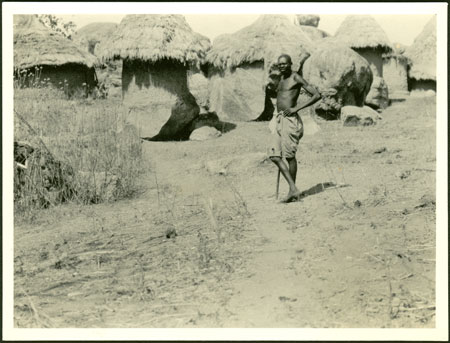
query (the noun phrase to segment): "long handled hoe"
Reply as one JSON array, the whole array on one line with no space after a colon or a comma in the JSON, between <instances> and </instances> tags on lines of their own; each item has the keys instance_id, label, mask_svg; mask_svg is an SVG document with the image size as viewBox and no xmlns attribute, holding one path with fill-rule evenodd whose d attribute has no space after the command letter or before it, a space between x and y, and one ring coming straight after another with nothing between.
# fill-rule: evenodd
<instances>
[{"instance_id":1,"label":"long handled hoe","mask_svg":"<svg viewBox=\"0 0 450 343\"><path fill-rule=\"evenodd\" d=\"M279 167L278 170L277 175L276 190L276 199L277 201L279 196L279 192L280 176L280 172L281 174Z\"/></svg>"}]
</instances>

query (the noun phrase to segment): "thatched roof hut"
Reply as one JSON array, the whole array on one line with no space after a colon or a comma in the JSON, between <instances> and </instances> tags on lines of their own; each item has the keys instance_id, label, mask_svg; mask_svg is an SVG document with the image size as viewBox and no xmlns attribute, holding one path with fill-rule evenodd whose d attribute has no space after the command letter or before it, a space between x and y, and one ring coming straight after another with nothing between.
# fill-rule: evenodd
<instances>
[{"instance_id":1,"label":"thatched roof hut","mask_svg":"<svg viewBox=\"0 0 450 343\"><path fill-rule=\"evenodd\" d=\"M410 85L411 90L421 89L426 90L436 90L436 16L433 16L425 26L423 30L416 38L410 48L406 49L405 54L411 61L411 67L409 71Z\"/></svg>"},{"instance_id":2,"label":"thatched roof hut","mask_svg":"<svg viewBox=\"0 0 450 343\"><path fill-rule=\"evenodd\" d=\"M209 65L210 90L209 94L210 108L222 118L232 120L251 120L260 116L265 107L265 95L263 89L263 85L270 67L282 53L289 54L292 58L294 71L298 69L302 53L314 50L312 42L299 26L294 25L285 15L262 15L252 24L232 34L221 35L214 40L213 45L206 58Z\"/></svg>"},{"instance_id":3,"label":"thatched roof hut","mask_svg":"<svg viewBox=\"0 0 450 343\"><path fill-rule=\"evenodd\" d=\"M122 91L123 101L130 111L129 120L141 129L141 136L156 140L177 139L192 120L199 115L199 107L188 88L187 79L187 71L190 65L201 65L210 46L209 40L192 30L182 15L165 15L153 14L151 15L129 15L125 16L112 36L98 45L96 51L103 61L114 59L123 59L122 82Z\"/></svg>"},{"instance_id":4,"label":"thatched roof hut","mask_svg":"<svg viewBox=\"0 0 450 343\"><path fill-rule=\"evenodd\" d=\"M392 100L402 100L409 96L407 75L410 62L410 59L404 54L406 47L399 43L393 43L393 50L382 55L383 59L383 77L389 89L389 98Z\"/></svg>"},{"instance_id":5,"label":"thatched roof hut","mask_svg":"<svg viewBox=\"0 0 450 343\"><path fill-rule=\"evenodd\" d=\"M335 42L351 48L367 59L372 68L374 76L383 77L382 60L382 54L392 50L391 44L386 34L373 17L369 15L350 15L344 20L338 29L333 39Z\"/></svg>"},{"instance_id":6,"label":"thatched roof hut","mask_svg":"<svg viewBox=\"0 0 450 343\"><path fill-rule=\"evenodd\" d=\"M99 43L112 35L117 28L118 24L109 22L94 22L80 28L76 33L73 38L74 41L83 47L92 54L96 55L95 54L95 46Z\"/></svg>"},{"instance_id":7,"label":"thatched roof hut","mask_svg":"<svg viewBox=\"0 0 450 343\"><path fill-rule=\"evenodd\" d=\"M32 86L40 85L45 79L53 85L59 88L64 87L70 95L79 89L86 89L95 85L95 74L93 66L96 61L96 57L81 49L72 41L58 33L51 30L39 21L36 15L14 15L14 67L16 71L16 75L21 85ZM25 70L33 70L29 74L19 72ZM31 75L33 76L23 80L23 75ZM34 72L39 70L38 75Z\"/></svg>"}]
</instances>

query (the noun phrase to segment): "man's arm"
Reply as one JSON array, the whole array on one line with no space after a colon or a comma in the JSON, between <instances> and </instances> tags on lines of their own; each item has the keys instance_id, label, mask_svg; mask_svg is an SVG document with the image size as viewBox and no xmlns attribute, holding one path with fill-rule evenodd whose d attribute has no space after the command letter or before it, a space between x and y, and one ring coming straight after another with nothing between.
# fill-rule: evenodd
<instances>
[{"instance_id":1,"label":"man's arm","mask_svg":"<svg viewBox=\"0 0 450 343\"><path fill-rule=\"evenodd\" d=\"M287 116L294 114L295 113L296 113L302 109L312 105L321 99L321 97L318 91L298 74L294 74L294 80L300 84L300 86L304 88L311 96L311 98L306 102L302 104L296 106L292 108L287 109L282 113Z\"/></svg>"}]
</instances>

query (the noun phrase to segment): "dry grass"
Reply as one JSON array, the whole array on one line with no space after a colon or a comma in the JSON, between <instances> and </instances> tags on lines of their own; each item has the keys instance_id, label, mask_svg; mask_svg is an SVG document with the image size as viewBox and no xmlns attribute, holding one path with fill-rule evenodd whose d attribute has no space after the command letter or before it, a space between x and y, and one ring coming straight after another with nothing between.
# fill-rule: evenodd
<instances>
[{"instance_id":1,"label":"dry grass","mask_svg":"<svg viewBox=\"0 0 450 343\"><path fill-rule=\"evenodd\" d=\"M201 195L185 196L178 188L168 184L158 182L156 192L160 192L160 202L132 200L134 211L124 208L124 203L105 204L89 207L76 207L76 216L84 218L83 224L71 220L72 205L39 212L37 221L47 212L46 219L51 217L56 230L52 233L47 231L36 238L38 243L18 238L26 231L25 227L35 227L36 223L27 223L21 226L17 237L18 241L29 244L29 249L18 243L15 248L16 260L21 266L16 269L15 323L17 327L66 327L70 325L77 327L167 327L192 326L198 321L213 321L224 309L216 304L225 302L229 296L230 280L243 273L244 257L250 253L251 242L242 233L249 229L248 217L243 218L237 209L231 209L226 203L207 199L206 207ZM63 316L47 308L43 297L52 297L47 303L53 303L66 308ZM62 225L58 224L57 216L61 214L66 222ZM77 300L77 306L67 306L70 300ZM56 236L53 242L48 234Z\"/></svg>"},{"instance_id":2,"label":"dry grass","mask_svg":"<svg viewBox=\"0 0 450 343\"><path fill-rule=\"evenodd\" d=\"M35 149L28 157L26 168L15 168L15 205L18 212L55 205L68 201L75 201L82 204L102 202L132 196L137 190L137 180L142 169L141 150L141 142L137 132L122 121L122 105L103 100L79 99L71 100L65 99L61 91L49 88L16 88L14 98L15 113L14 134L15 142L25 142Z\"/></svg>"}]
</instances>

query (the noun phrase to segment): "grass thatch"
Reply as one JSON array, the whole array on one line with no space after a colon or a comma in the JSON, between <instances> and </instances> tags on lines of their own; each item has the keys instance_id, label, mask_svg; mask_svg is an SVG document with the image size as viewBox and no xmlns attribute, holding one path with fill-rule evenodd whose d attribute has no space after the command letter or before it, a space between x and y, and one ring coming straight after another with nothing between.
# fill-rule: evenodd
<instances>
[{"instance_id":1,"label":"grass thatch","mask_svg":"<svg viewBox=\"0 0 450 343\"><path fill-rule=\"evenodd\" d=\"M380 49L384 52L388 52L393 48L386 34L373 17L369 15L350 15L344 20L338 29L334 37L334 40L339 42L348 47L355 49L362 49L369 48Z\"/></svg>"},{"instance_id":2,"label":"grass thatch","mask_svg":"<svg viewBox=\"0 0 450 343\"><path fill-rule=\"evenodd\" d=\"M263 15L252 24L232 34L225 34L218 37L214 40L213 45L207 56L207 62L219 68L223 69L236 67L245 63L251 63L259 61L264 61L268 54L276 51L277 55L284 53L292 53L297 50L299 55L303 51L311 52L314 48L310 40L300 27L295 25L284 15Z\"/></svg>"},{"instance_id":3,"label":"grass thatch","mask_svg":"<svg viewBox=\"0 0 450 343\"><path fill-rule=\"evenodd\" d=\"M81 46L88 51L90 48L94 49L97 44L102 41L113 35L116 30L117 30L118 24L109 22L96 22L87 25L78 30L74 36L72 40Z\"/></svg>"},{"instance_id":4,"label":"grass thatch","mask_svg":"<svg viewBox=\"0 0 450 343\"><path fill-rule=\"evenodd\" d=\"M209 39L193 31L183 16L179 15L140 14L138 15L128 15L123 18L116 31L111 37L98 45L96 52L103 60L118 59L138 59L151 62L155 62L159 60L166 59L175 60L185 64L201 64L210 45Z\"/></svg>"},{"instance_id":5,"label":"grass thatch","mask_svg":"<svg viewBox=\"0 0 450 343\"><path fill-rule=\"evenodd\" d=\"M412 46L405 51L405 55L411 59L411 68L409 72L409 76L417 80L436 80L436 16L433 17L425 26L422 32L417 36L412 45Z\"/></svg>"},{"instance_id":6,"label":"grass thatch","mask_svg":"<svg viewBox=\"0 0 450 343\"><path fill-rule=\"evenodd\" d=\"M70 63L84 65L91 67L96 63L96 57L82 50L73 42L60 34L49 29L39 21L36 15L14 15L14 67L17 69L25 69L37 66L49 65L50 66L57 66Z\"/></svg>"}]
</instances>

